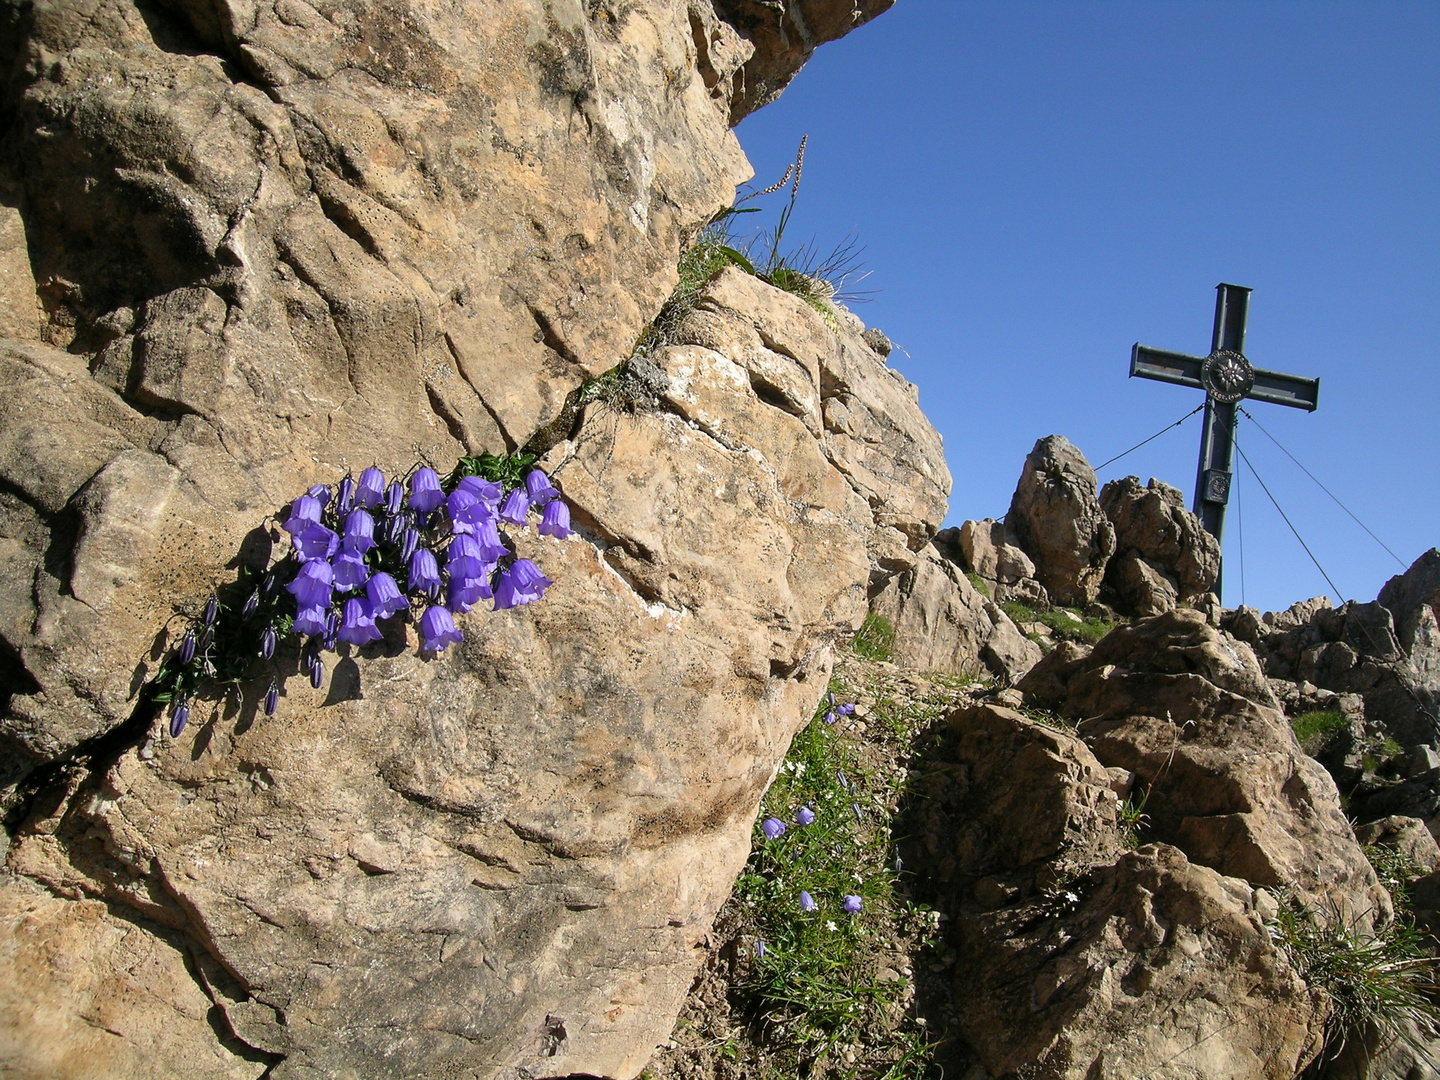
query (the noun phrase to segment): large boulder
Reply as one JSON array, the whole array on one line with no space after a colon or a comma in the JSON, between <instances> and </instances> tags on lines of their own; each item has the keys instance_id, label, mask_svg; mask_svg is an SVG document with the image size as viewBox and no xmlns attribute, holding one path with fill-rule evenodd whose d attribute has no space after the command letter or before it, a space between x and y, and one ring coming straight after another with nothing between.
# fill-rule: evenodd
<instances>
[{"instance_id":1,"label":"large boulder","mask_svg":"<svg viewBox=\"0 0 1440 1080\"><path fill-rule=\"evenodd\" d=\"M1035 564L1036 576L1056 604L1083 606L1097 599L1107 564L1116 547L1115 530L1099 504L1095 474L1079 450L1061 436L1053 435L1038 440L1026 460L1005 521L1009 533Z\"/></svg>"},{"instance_id":2,"label":"large boulder","mask_svg":"<svg viewBox=\"0 0 1440 1080\"><path fill-rule=\"evenodd\" d=\"M1125 611L1134 616L1156 615L1179 604L1194 601L1211 591L1220 569L1220 543L1204 529L1197 516L1185 509L1181 491L1153 478L1144 486L1133 475L1107 483L1099 494L1100 504L1116 531L1116 550L1107 567L1105 578Z\"/></svg>"}]
</instances>

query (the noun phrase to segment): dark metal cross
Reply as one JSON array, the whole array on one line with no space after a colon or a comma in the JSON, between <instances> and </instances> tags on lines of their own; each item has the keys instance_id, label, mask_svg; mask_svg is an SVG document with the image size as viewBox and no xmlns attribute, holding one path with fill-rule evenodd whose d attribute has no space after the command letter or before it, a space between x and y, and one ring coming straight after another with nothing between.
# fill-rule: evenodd
<instances>
[{"instance_id":1,"label":"dark metal cross","mask_svg":"<svg viewBox=\"0 0 1440 1080\"><path fill-rule=\"evenodd\" d=\"M1207 532L1223 542L1224 515L1231 485L1237 405L1245 398L1314 411L1318 403L1319 379L1306 379L1286 374L1253 368L1243 354L1250 288L1223 283L1218 285L1211 353L1201 357L1149 348L1138 343L1133 346L1130 375L1206 390L1204 418L1193 508ZM1217 577L1214 589L1218 595L1221 583Z\"/></svg>"}]
</instances>

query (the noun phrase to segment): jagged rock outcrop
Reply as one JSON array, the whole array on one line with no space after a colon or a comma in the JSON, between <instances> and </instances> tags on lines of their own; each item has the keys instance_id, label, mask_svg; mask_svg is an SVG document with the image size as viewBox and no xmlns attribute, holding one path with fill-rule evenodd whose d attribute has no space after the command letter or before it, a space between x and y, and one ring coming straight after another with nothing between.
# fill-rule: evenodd
<instances>
[{"instance_id":1,"label":"jagged rock outcrop","mask_svg":"<svg viewBox=\"0 0 1440 1080\"><path fill-rule=\"evenodd\" d=\"M1095 474L1079 450L1061 436L1051 435L1037 441L1026 461L1004 522L1009 533L1035 564L1037 578L1056 604L1084 606L1097 598L1108 561L1116 549L1115 530L1099 504Z\"/></svg>"},{"instance_id":2,"label":"jagged rock outcrop","mask_svg":"<svg viewBox=\"0 0 1440 1080\"><path fill-rule=\"evenodd\" d=\"M1016 546L1003 522L986 519L982 521L966 520L960 527L941 531L936 540L937 549L942 546L951 560L982 579L996 601L1015 599L1039 610L1049 608L1049 595L1035 578L1035 566L1023 550Z\"/></svg>"},{"instance_id":3,"label":"jagged rock outcrop","mask_svg":"<svg viewBox=\"0 0 1440 1080\"><path fill-rule=\"evenodd\" d=\"M1327 1006L1301 982L1265 930L1276 900L1246 882L1192 862L1176 847L1161 843L1124 851L1110 774L1079 737L1043 726L1012 710L982 704L952 713L926 766L909 826L939 893L937 901L958 925L948 939L959 952L954 976L964 1038L987 1076L1042 1075L1076 1080L1156 1075L1178 1066L1191 1076L1284 1080L1297 1074L1316 1054Z\"/></svg>"},{"instance_id":4,"label":"jagged rock outcrop","mask_svg":"<svg viewBox=\"0 0 1440 1080\"><path fill-rule=\"evenodd\" d=\"M16 1076L84 1075L97 1001L117 1041L105 1052L146 1076L634 1075L669 1028L709 923L745 857L754 808L788 740L825 688L831 640L857 626L883 553L918 551L939 525L949 484L938 442L908 387L857 337L833 335L815 312L748 279L711 290L739 350L679 344L652 357L655 410L578 404L577 388L622 361L671 288L678 250L748 171L726 122L779 88L812 47L884 7L811 2L729 16L738 4L493 3L442 9L395 5L97 3L30 11L16 36L0 194L5 302L0 482L3 785L31 777L11 811L1 953L15 976L0 987L0 1044ZM388 472L526 446L540 452L572 505L579 538L530 543L556 584L539 606L466 618L464 645L424 662L408 627L328 669L324 691L292 678L276 718L259 714L256 687L195 714L180 740L161 738L135 697L167 646L166 621L273 551L264 520L307 485L376 463ZM90 955L86 970L56 969L40 1029L27 977L56 955ZM769 53L768 19L784 20L785 56ZM152 969L151 993L132 992L136 961Z\"/></svg>"},{"instance_id":5,"label":"jagged rock outcrop","mask_svg":"<svg viewBox=\"0 0 1440 1080\"><path fill-rule=\"evenodd\" d=\"M1180 604L1189 604L1208 593L1220 573L1220 543L1203 528L1198 518L1186 509L1180 490L1153 478L1144 487L1134 475L1107 483L1100 493L1100 505L1115 529L1116 549L1106 568L1105 581L1113 590L1123 611L1135 616L1157 615Z\"/></svg>"}]
</instances>

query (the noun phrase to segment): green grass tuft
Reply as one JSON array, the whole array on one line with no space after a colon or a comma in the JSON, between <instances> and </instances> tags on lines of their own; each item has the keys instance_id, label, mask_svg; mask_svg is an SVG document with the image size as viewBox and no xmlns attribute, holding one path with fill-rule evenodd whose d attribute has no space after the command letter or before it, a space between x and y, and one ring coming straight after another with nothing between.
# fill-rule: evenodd
<instances>
[{"instance_id":1,"label":"green grass tuft","mask_svg":"<svg viewBox=\"0 0 1440 1080\"><path fill-rule=\"evenodd\" d=\"M975 589L978 592L987 599L992 599L987 582L978 573L970 573L966 575L970 583Z\"/></svg>"},{"instance_id":2,"label":"green grass tuft","mask_svg":"<svg viewBox=\"0 0 1440 1080\"><path fill-rule=\"evenodd\" d=\"M870 612L852 639L851 648L856 655L866 660L888 662L892 659L892 649L895 633L894 628L890 621L881 615Z\"/></svg>"},{"instance_id":3,"label":"green grass tuft","mask_svg":"<svg viewBox=\"0 0 1440 1080\"><path fill-rule=\"evenodd\" d=\"M1328 744L1349 725L1344 713L1337 710L1310 710L1290 719L1290 724L1302 748L1309 756L1314 756L1322 752Z\"/></svg>"}]
</instances>

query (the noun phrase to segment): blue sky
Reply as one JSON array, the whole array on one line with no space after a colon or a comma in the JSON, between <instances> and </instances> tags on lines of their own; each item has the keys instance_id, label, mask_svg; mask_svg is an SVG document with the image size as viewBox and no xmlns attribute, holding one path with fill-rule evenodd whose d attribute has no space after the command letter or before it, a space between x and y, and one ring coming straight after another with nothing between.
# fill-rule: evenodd
<instances>
[{"instance_id":1,"label":"blue sky","mask_svg":"<svg viewBox=\"0 0 1440 1080\"><path fill-rule=\"evenodd\" d=\"M922 407L943 435L954 484L947 523L1005 513L1025 455L1039 436L1063 433L1097 465L1201 405L1201 391L1126 377L1133 342L1201 355L1208 352L1217 282L1253 287L1246 352L1254 366L1322 379L1317 413L1247 401L1252 415L1405 562L1440 544L1440 474L1435 449L1440 389L1440 3L1064 3L901 0L894 9L816 54L779 100L744 121L737 132L763 186L777 179L808 132L804 178L786 240L828 248L854 232L875 296L853 310L900 345L891 363L920 387ZM1269 611L1313 595L1369 600L1400 566L1243 416L1239 443L1343 595L1331 590L1243 464L1226 522L1225 604L1244 601ZM1099 474L1156 476L1192 495L1201 420L1199 415ZM773 223L782 198L770 195L745 222Z\"/></svg>"}]
</instances>

